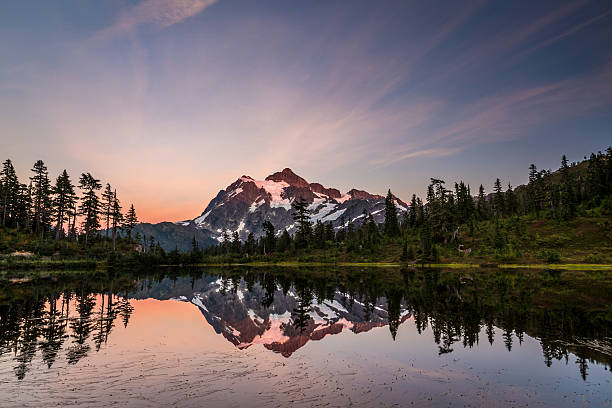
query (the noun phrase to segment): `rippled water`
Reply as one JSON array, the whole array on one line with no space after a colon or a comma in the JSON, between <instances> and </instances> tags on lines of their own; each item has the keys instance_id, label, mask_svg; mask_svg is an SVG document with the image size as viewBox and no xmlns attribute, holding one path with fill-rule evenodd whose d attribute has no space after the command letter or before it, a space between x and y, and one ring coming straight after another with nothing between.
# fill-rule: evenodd
<instances>
[{"instance_id":1,"label":"rippled water","mask_svg":"<svg viewBox=\"0 0 612 408\"><path fill-rule=\"evenodd\" d=\"M0 406L197 406L527 406L604 406L612 405L610 315L612 284L605 272L392 270L384 269L299 270L295 269L266 270L255 269L134 272L110 272L98 275L69 273L62 277L0 281Z\"/></svg>"}]
</instances>

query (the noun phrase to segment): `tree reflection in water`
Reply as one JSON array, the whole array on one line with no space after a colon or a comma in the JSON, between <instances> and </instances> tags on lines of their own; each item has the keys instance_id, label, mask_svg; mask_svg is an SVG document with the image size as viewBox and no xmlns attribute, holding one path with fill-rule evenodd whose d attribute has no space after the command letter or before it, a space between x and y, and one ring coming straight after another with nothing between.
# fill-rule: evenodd
<instances>
[{"instance_id":1,"label":"tree reflection in water","mask_svg":"<svg viewBox=\"0 0 612 408\"><path fill-rule=\"evenodd\" d=\"M458 345L467 348L478 346L481 334L490 345L501 340L509 353L521 346L525 333L541 342L544 364L549 367L555 359L575 364L583 379L587 378L590 363L597 362L610 366L612 361L610 340L612 287L608 279L599 279L580 272L512 271L445 271L437 269L371 270L360 269L324 270L267 270L252 268L241 270L167 270L150 273L114 272L103 275L41 279L18 283L0 280L0 356L13 354L15 376L20 380L24 378L37 352L48 369L63 355L69 364L76 364L94 350L98 351L106 344L118 318L126 328L134 308L128 299L151 297L163 300L203 292L214 282L218 285L216 302L220 302L218 321L244 321L246 313L231 305L245 296L250 305L260 308L257 331L251 334L250 340L271 324L266 316L285 306L292 317L280 327L293 346L291 350L265 345L272 350L282 352L286 356L309 340L340 332L343 327L337 317L328 321L327 331L320 330L323 310L333 304L336 311L344 309L343 320L355 334L386 324L394 341L401 323L411 316L418 334L430 329L440 354L452 353ZM237 345L244 345L243 339L231 339ZM502 338L496 338L496 327L500 329Z\"/></svg>"}]
</instances>

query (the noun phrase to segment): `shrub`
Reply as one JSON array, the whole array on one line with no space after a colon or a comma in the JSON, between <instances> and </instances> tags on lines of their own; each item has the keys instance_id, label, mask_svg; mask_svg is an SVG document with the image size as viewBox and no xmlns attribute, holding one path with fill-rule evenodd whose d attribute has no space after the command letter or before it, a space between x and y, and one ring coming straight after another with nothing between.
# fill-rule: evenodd
<instances>
[{"instance_id":1,"label":"shrub","mask_svg":"<svg viewBox=\"0 0 612 408\"><path fill-rule=\"evenodd\" d=\"M540 251L539 258L543 259L546 263L557 263L561 261L561 258L559 253L555 251L549 250Z\"/></svg>"},{"instance_id":2,"label":"shrub","mask_svg":"<svg viewBox=\"0 0 612 408\"><path fill-rule=\"evenodd\" d=\"M587 263L598 264L604 263L606 262L606 258L603 254L597 253L593 253L595 254L590 254L585 256L583 260Z\"/></svg>"}]
</instances>

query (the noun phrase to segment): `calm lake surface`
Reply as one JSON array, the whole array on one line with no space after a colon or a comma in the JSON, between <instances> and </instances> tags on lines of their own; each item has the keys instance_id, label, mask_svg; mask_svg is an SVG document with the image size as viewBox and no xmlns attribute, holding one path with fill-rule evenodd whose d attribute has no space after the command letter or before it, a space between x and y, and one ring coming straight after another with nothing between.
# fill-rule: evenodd
<instances>
[{"instance_id":1,"label":"calm lake surface","mask_svg":"<svg viewBox=\"0 0 612 408\"><path fill-rule=\"evenodd\" d=\"M0 279L0 406L163 406L211 407L344 406L612 406L612 279L610 272L465 270L333 269L239 269L158 270L141 272L69 273L56 278Z\"/></svg>"}]
</instances>

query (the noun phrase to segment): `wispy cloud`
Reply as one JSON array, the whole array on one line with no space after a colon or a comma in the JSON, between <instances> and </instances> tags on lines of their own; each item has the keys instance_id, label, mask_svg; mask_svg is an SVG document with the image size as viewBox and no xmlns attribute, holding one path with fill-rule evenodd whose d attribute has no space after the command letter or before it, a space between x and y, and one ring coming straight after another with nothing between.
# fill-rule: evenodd
<instances>
[{"instance_id":1,"label":"wispy cloud","mask_svg":"<svg viewBox=\"0 0 612 408\"><path fill-rule=\"evenodd\" d=\"M94 40L104 40L144 25L155 25L162 28L169 27L182 21L198 14L208 7L214 4L217 0L145 0L137 4L121 11L113 24L103 29L94 35Z\"/></svg>"}]
</instances>

